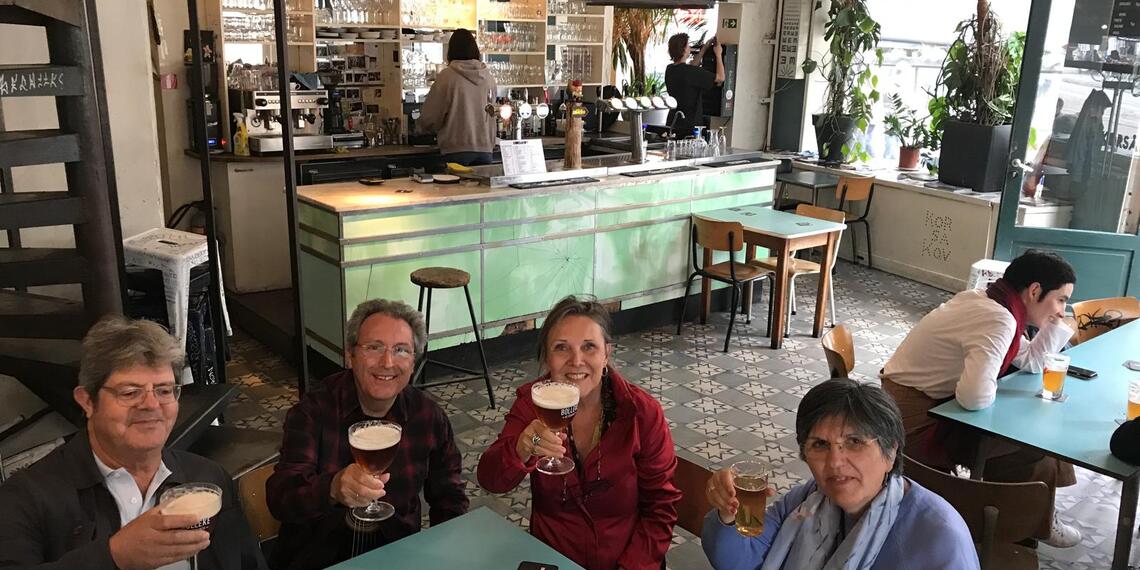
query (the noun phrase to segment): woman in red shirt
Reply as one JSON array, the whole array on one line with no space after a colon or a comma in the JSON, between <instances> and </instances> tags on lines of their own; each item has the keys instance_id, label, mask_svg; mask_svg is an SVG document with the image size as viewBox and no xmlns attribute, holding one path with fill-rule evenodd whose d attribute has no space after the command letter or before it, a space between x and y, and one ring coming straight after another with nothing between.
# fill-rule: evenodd
<instances>
[{"instance_id":1,"label":"woman in red shirt","mask_svg":"<svg viewBox=\"0 0 1140 570\"><path fill-rule=\"evenodd\" d=\"M538 356L545 373L543 377L520 387L500 436L481 457L477 472L479 484L492 493L510 492L530 474L532 494L531 534L588 570L656 570L662 568L676 518L676 504L682 495L673 482L676 461L671 435L660 404L641 389L625 381L609 363L613 342L608 311L599 302L569 296L554 306L540 332ZM537 419L530 396L533 383L546 379L577 385L580 393L578 408L565 435L550 431ZM544 457L572 457L576 468L565 475L549 475L534 472L539 460Z\"/></svg>"}]
</instances>

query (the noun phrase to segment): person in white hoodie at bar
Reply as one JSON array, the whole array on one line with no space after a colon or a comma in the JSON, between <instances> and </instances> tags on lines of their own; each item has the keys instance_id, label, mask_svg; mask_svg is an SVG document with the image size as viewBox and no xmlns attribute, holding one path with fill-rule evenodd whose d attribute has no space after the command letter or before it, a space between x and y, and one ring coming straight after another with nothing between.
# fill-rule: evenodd
<instances>
[{"instance_id":1,"label":"person in white hoodie at bar","mask_svg":"<svg viewBox=\"0 0 1140 570\"><path fill-rule=\"evenodd\" d=\"M1003 276L984 291L974 290L961 292L925 316L908 334L880 373L883 389L894 398L901 411L906 432L905 454L922 463L947 472L956 465L972 466L980 451L985 454L984 479L1001 482L1043 481L1051 490L1076 484L1074 466L1018 444L984 438L974 429L929 417L928 410L953 398L966 410L980 410L991 406L997 397L998 379L1016 369L1037 373L1043 371L1045 354L1061 351L1074 332L1062 320L1077 278L1071 265L1055 253L1029 250L1011 262ZM1051 522L1051 536L1044 542L1055 547L1071 547L1080 542L1080 531L1059 521L1054 512ZM1026 335L1027 325L1039 329L1031 341Z\"/></svg>"},{"instance_id":2,"label":"person in white hoodie at bar","mask_svg":"<svg viewBox=\"0 0 1140 570\"><path fill-rule=\"evenodd\" d=\"M438 75L427 96L422 108L418 126L423 131L436 133L443 160L468 166L490 164L497 134L495 118L484 112L489 95L496 92L496 83L485 63L481 61L479 48L472 33L465 29L457 29L448 42L446 57L448 64Z\"/></svg>"}]
</instances>

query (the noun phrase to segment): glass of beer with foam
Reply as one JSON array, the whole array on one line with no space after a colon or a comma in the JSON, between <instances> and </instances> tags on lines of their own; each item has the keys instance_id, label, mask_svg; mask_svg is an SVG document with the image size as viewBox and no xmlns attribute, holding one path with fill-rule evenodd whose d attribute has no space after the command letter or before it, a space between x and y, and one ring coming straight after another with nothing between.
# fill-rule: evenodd
<instances>
[{"instance_id":1,"label":"glass of beer with foam","mask_svg":"<svg viewBox=\"0 0 1140 570\"><path fill-rule=\"evenodd\" d=\"M569 425L577 410L580 396L579 388L573 384L563 382L545 381L535 383L531 390L531 399L538 419L549 429L556 432L563 432ZM539 461L536 469L542 473L552 475L564 475L574 470L574 461L568 457L546 457Z\"/></svg>"},{"instance_id":2,"label":"glass of beer with foam","mask_svg":"<svg viewBox=\"0 0 1140 570\"><path fill-rule=\"evenodd\" d=\"M209 483L187 483L167 489L161 496L159 500L159 507L164 515L192 515L197 517L198 522L190 526L187 530L204 530L211 534L216 516L220 511L222 506L222 490L216 485ZM197 568L197 553L190 560L191 568Z\"/></svg>"},{"instance_id":3,"label":"glass of beer with foam","mask_svg":"<svg viewBox=\"0 0 1140 570\"><path fill-rule=\"evenodd\" d=\"M1044 356L1045 362L1042 381L1043 383L1043 388L1041 396L1046 399L1057 400L1061 399L1063 395L1063 387L1070 359L1067 355L1051 353Z\"/></svg>"},{"instance_id":4,"label":"glass of beer with foam","mask_svg":"<svg viewBox=\"0 0 1140 570\"><path fill-rule=\"evenodd\" d=\"M368 473L378 478L389 468L395 457L402 434L402 428L399 424L385 420L370 420L353 424L349 429L349 443L355 462ZM356 519L365 522L377 522L389 518L395 514L395 509L391 504L377 499L370 502L367 506L353 508L351 512Z\"/></svg>"},{"instance_id":5,"label":"glass of beer with foam","mask_svg":"<svg viewBox=\"0 0 1140 570\"><path fill-rule=\"evenodd\" d=\"M1135 379L1130 381L1129 386L1126 416L1126 420L1130 421L1140 417L1140 379Z\"/></svg>"},{"instance_id":6,"label":"glass of beer with foam","mask_svg":"<svg viewBox=\"0 0 1140 570\"><path fill-rule=\"evenodd\" d=\"M748 537L755 537L763 533L767 496L768 479L770 470L767 464L753 460L749 460L736 463L730 467L736 497L739 503L735 518L735 526L739 534Z\"/></svg>"}]
</instances>

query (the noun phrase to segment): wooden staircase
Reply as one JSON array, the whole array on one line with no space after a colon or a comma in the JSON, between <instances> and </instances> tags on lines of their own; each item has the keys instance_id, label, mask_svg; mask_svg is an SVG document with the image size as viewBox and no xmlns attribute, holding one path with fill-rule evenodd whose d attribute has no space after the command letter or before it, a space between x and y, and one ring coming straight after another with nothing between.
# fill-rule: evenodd
<instances>
[{"instance_id":1,"label":"wooden staircase","mask_svg":"<svg viewBox=\"0 0 1140 570\"><path fill-rule=\"evenodd\" d=\"M78 379L79 341L93 323L106 314L122 314L125 305L122 240L94 0L0 0L0 24L35 26L45 30L49 63L0 65L0 97L54 97L58 127L52 129L6 130L0 111L0 230L6 233L7 247L0 247L0 374L12 375L65 418L82 426L83 415L71 396ZM223 410L236 391L235 385L189 386L183 392L179 417L169 444L187 448ZM66 188L14 188L11 168L46 164L62 164L66 175ZM23 247L22 229L49 226L71 226L74 234L74 248ZM78 285L80 299L68 299L29 292L29 288L49 285Z\"/></svg>"},{"instance_id":2,"label":"wooden staircase","mask_svg":"<svg viewBox=\"0 0 1140 570\"><path fill-rule=\"evenodd\" d=\"M123 311L121 235L99 49L97 27L91 6L83 0L0 0L0 23L42 27L46 36L50 63L0 65L0 97L54 97L58 128L6 131L0 114L0 227L7 235L7 247L0 249L0 373L12 375L63 416L79 424L83 419L70 393L76 384L78 340L98 317ZM14 188L12 167L62 163L66 176L66 188ZM48 226L72 226L75 248L23 247L21 229ZM82 299L76 300L29 293L29 287L78 284Z\"/></svg>"}]
</instances>

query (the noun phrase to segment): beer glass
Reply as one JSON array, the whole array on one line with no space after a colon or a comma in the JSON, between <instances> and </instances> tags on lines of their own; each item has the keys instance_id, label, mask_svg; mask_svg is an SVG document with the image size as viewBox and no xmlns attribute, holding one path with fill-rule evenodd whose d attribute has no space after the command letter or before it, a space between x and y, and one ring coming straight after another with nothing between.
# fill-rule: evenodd
<instances>
[{"instance_id":1,"label":"beer glass","mask_svg":"<svg viewBox=\"0 0 1140 570\"><path fill-rule=\"evenodd\" d=\"M1043 384L1043 389L1041 394L1042 398L1054 400L1061 400L1063 396L1063 386L1070 360L1067 355L1051 353L1044 356L1045 364L1042 380Z\"/></svg>"},{"instance_id":2,"label":"beer glass","mask_svg":"<svg viewBox=\"0 0 1140 570\"><path fill-rule=\"evenodd\" d=\"M1126 417L1128 421L1135 419L1140 416L1140 380L1131 380L1129 384L1128 399Z\"/></svg>"},{"instance_id":3,"label":"beer glass","mask_svg":"<svg viewBox=\"0 0 1140 570\"><path fill-rule=\"evenodd\" d=\"M214 517L220 512L222 504L222 492L219 486L209 483L187 483L170 488L161 495L159 503L163 515L194 515L200 521L190 526L187 530L204 530L208 533L212 532L214 524ZM191 568L197 569L197 553L190 560Z\"/></svg>"},{"instance_id":4,"label":"beer glass","mask_svg":"<svg viewBox=\"0 0 1140 570\"><path fill-rule=\"evenodd\" d=\"M549 381L534 384L531 391L532 401L538 419L550 430L561 433L568 427L577 410L580 394L578 387L569 383ZM571 472L575 465L570 457L546 457L538 462L537 470L542 473L552 475L562 475Z\"/></svg>"},{"instance_id":5,"label":"beer glass","mask_svg":"<svg viewBox=\"0 0 1140 570\"><path fill-rule=\"evenodd\" d=\"M402 433L402 427L398 424L385 420L370 420L353 424L349 429L349 442L352 454L357 465L378 479L390 466L394 459ZM391 504L377 499L372 501L366 507L356 507L351 510L353 517L363 522L378 522L389 518L395 514L395 509Z\"/></svg>"},{"instance_id":6,"label":"beer glass","mask_svg":"<svg viewBox=\"0 0 1140 570\"><path fill-rule=\"evenodd\" d=\"M766 490L768 486L769 469L767 465L758 461L751 460L735 463L730 467L736 496L739 503L735 518L735 527L740 534L747 537L755 537L763 533L767 497Z\"/></svg>"}]
</instances>

